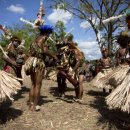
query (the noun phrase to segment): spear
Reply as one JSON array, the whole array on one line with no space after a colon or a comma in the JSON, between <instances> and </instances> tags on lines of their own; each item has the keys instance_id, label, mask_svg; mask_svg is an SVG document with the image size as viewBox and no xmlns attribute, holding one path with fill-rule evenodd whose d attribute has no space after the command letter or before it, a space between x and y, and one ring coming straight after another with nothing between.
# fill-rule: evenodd
<instances>
[{"instance_id":1,"label":"spear","mask_svg":"<svg viewBox=\"0 0 130 130\"><path fill-rule=\"evenodd\" d=\"M102 21L104 24L105 24L111 21L121 18L125 16L130 15L130 8L128 9L127 10L123 12L124 13L117 16L113 16Z\"/></svg>"},{"instance_id":2,"label":"spear","mask_svg":"<svg viewBox=\"0 0 130 130\"><path fill-rule=\"evenodd\" d=\"M21 17L20 20L21 21L32 26L33 27L34 27L34 23L31 22Z\"/></svg>"},{"instance_id":3,"label":"spear","mask_svg":"<svg viewBox=\"0 0 130 130\"><path fill-rule=\"evenodd\" d=\"M20 20L21 21L32 26L33 28L34 26L35 25L31 22L21 17ZM65 37L71 32L75 29L73 28L68 32L66 33ZM54 42L55 42L50 36L49 38L50 40Z\"/></svg>"}]
</instances>

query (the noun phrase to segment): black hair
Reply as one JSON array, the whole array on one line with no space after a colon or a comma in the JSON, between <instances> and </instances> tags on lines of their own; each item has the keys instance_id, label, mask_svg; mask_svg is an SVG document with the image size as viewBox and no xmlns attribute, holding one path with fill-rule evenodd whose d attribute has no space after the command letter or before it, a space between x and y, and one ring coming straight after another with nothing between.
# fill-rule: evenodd
<instances>
[{"instance_id":1,"label":"black hair","mask_svg":"<svg viewBox=\"0 0 130 130\"><path fill-rule=\"evenodd\" d=\"M17 41L20 45L21 41L17 36L13 36L10 40L13 41Z\"/></svg>"},{"instance_id":2,"label":"black hair","mask_svg":"<svg viewBox=\"0 0 130 130\"><path fill-rule=\"evenodd\" d=\"M130 15L127 15L126 17L126 21L127 23L130 19Z\"/></svg>"},{"instance_id":3,"label":"black hair","mask_svg":"<svg viewBox=\"0 0 130 130\"><path fill-rule=\"evenodd\" d=\"M130 41L130 37L122 35L119 35L118 39L117 40L117 44L118 42L120 46L124 48L126 48L128 44Z\"/></svg>"}]
</instances>

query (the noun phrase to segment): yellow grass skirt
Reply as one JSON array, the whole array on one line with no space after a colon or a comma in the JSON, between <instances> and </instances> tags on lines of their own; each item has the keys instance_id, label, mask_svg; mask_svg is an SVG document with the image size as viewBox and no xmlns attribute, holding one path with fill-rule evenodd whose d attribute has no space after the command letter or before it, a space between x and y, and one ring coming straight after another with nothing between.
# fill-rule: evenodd
<instances>
[{"instance_id":1,"label":"yellow grass skirt","mask_svg":"<svg viewBox=\"0 0 130 130\"><path fill-rule=\"evenodd\" d=\"M91 82L92 85L99 88L105 88L105 86L103 86L100 80L102 78L112 71L112 69L110 68L106 69L102 69L102 71L97 74L97 75Z\"/></svg>"},{"instance_id":2,"label":"yellow grass skirt","mask_svg":"<svg viewBox=\"0 0 130 130\"><path fill-rule=\"evenodd\" d=\"M14 100L12 97L12 95L17 93L17 91L21 89L21 85L19 81L19 80L23 80L21 79L20 79L16 77L15 78L12 74L6 73L8 72L2 71L0 69L0 101L2 101L6 100L7 96L10 100Z\"/></svg>"}]
</instances>

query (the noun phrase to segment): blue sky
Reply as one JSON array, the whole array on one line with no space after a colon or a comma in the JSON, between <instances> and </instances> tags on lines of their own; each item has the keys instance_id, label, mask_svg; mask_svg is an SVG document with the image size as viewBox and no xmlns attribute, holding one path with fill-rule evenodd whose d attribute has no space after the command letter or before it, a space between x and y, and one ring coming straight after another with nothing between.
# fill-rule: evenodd
<instances>
[{"instance_id":1,"label":"blue sky","mask_svg":"<svg viewBox=\"0 0 130 130\"><path fill-rule=\"evenodd\" d=\"M95 35L93 31L91 29L87 30L85 28L87 25L86 21L81 21L68 12L58 9L52 9L49 7L53 4L52 1L48 0L44 0L45 11L46 13L45 19L45 23L49 24L54 26L55 24L58 20L62 20L65 24L65 26L67 29L66 31L68 32L72 29L70 28L74 28L75 29L71 32L74 36L74 40L79 43L78 44L78 45L85 54L86 59L96 59L101 57L99 49L97 44L95 40ZM12 26L12 25L17 23L24 24L18 20L22 17L29 20L34 20L36 19L36 15L39 8L39 6L40 0L0 0L0 24L8 26Z\"/></svg>"}]
</instances>

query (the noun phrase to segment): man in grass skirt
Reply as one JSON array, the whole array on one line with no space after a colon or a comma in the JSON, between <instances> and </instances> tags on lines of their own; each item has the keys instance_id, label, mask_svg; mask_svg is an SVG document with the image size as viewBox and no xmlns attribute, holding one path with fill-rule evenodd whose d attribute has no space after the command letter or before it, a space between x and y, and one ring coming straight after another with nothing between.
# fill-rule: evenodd
<instances>
[{"instance_id":1,"label":"man in grass skirt","mask_svg":"<svg viewBox=\"0 0 130 130\"><path fill-rule=\"evenodd\" d=\"M59 50L61 49L61 66L62 66L60 71L60 67L59 70L57 77L59 92L59 93L61 97L64 96L65 92L66 84L66 78L68 79L70 83L72 83L75 88L75 95L76 95L74 99L76 100L74 101L77 101L82 100L83 92L83 81L85 73L85 67L83 67L84 61L84 56L80 49L75 45L75 43L67 41L66 41ZM59 54L60 56L60 53ZM62 69L63 68L65 69Z\"/></svg>"},{"instance_id":2,"label":"man in grass skirt","mask_svg":"<svg viewBox=\"0 0 130 130\"><path fill-rule=\"evenodd\" d=\"M84 53L82 52L74 42L70 42L66 43L68 44L70 52L69 63L72 69L72 73L74 74L74 78L78 81L78 84L76 88L75 87L76 97L73 99L78 102L82 102L83 96L83 87L84 89L83 83L84 77L86 73L87 69L85 61Z\"/></svg>"},{"instance_id":3,"label":"man in grass skirt","mask_svg":"<svg viewBox=\"0 0 130 130\"><path fill-rule=\"evenodd\" d=\"M35 28L38 32L39 30L39 35L37 36L35 40L30 46L29 53L29 57L26 62L25 65L25 70L26 74L31 76L32 86L30 90L29 97L30 104L29 107L31 111L35 111L40 110L39 102L40 92L41 89L43 76L45 68L45 63L44 61L47 55L48 56L54 58L56 58L56 56L54 56L48 52L47 45L46 47L45 43L49 36L53 31L53 30L52 26L47 25L43 25L44 23L44 21L42 19L45 14L44 10L43 3L41 3L40 6L39 12L37 14L37 18L34 23L34 30Z\"/></svg>"},{"instance_id":4,"label":"man in grass skirt","mask_svg":"<svg viewBox=\"0 0 130 130\"><path fill-rule=\"evenodd\" d=\"M18 77L21 78L21 69L23 64L22 60L18 59L19 48L21 47L21 43L22 41L17 36L13 36L8 29L5 29L1 24L1 30L5 31L4 32L4 36L9 40L9 43L6 49L6 52L8 57L5 57L3 54L3 60L5 61L4 70L9 73L13 74L13 75Z\"/></svg>"},{"instance_id":5,"label":"man in grass skirt","mask_svg":"<svg viewBox=\"0 0 130 130\"><path fill-rule=\"evenodd\" d=\"M128 27L125 31L124 30L121 34L119 38L120 44L121 46L125 46L126 50L125 52L125 56L123 60L123 67L118 70L118 71L113 74L115 78L115 79L118 84L115 89L106 99L107 104L112 108L117 108L121 109L121 110L129 113L130 111L130 71L129 67L130 61L129 57L130 51L130 15L127 15L126 19L127 27ZM120 81L119 82L118 78L117 78L115 77L120 77ZM120 76L117 76L118 75ZM122 77L124 78L121 78Z\"/></svg>"},{"instance_id":6,"label":"man in grass skirt","mask_svg":"<svg viewBox=\"0 0 130 130\"><path fill-rule=\"evenodd\" d=\"M17 93L17 91L21 89L21 85L19 81L21 81L23 80L16 77L17 75L18 70L17 72L18 68L19 69L21 65L20 66L16 63L17 53L17 48L19 45L21 41L20 41L18 37L12 36L10 32L9 34L9 30L5 29L2 25L0 25L0 29L4 31L5 35L10 41L10 43L7 48L7 52L6 53L0 45L0 48L3 54L3 56L2 56L5 61L6 62L4 67L4 71L2 70L0 70L0 103L6 100L7 98L7 96L10 100L14 100L12 96L12 95Z\"/></svg>"},{"instance_id":7,"label":"man in grass skirt","mask_svg":"<svg viewBox=\"0 0 130 130\"><path fill-rule=\"evenodd\" d=\"M117 42L120 46L120 47L115 54L115 67L112 72L111 72L102 78L100 80L100 86L102 83L102 86L109 86L114 89L120 84L121 84L122 80L125 78L126 74L129 69L129 66L127 60L129 59L125 58L129 55L127 55L128 53L128 43L130 39L130 38L123 35L119 35L121 36L118 36Z\"/></svg>"},{"instance_id":8,"label":"man in grass skirt","mask_svg":"<svg viewBox=\"0 0 130 130\"><path fill-rule=\"evenodd\" d=\"M108 90L111 91L111 89L113 89L108 86L106 86L102 85L101 81L99 80L102 78L106 75L112 71L111 66L111 59L108 54L108 50L106 49L102 49L103 58L100 59L100 65L99 63L100 69L100 71L95 78L91 81L92 85L98 87L98 88L102 88L104 93L106 92L106 89L110 89Z\"/></svg>"}]
</instances>

